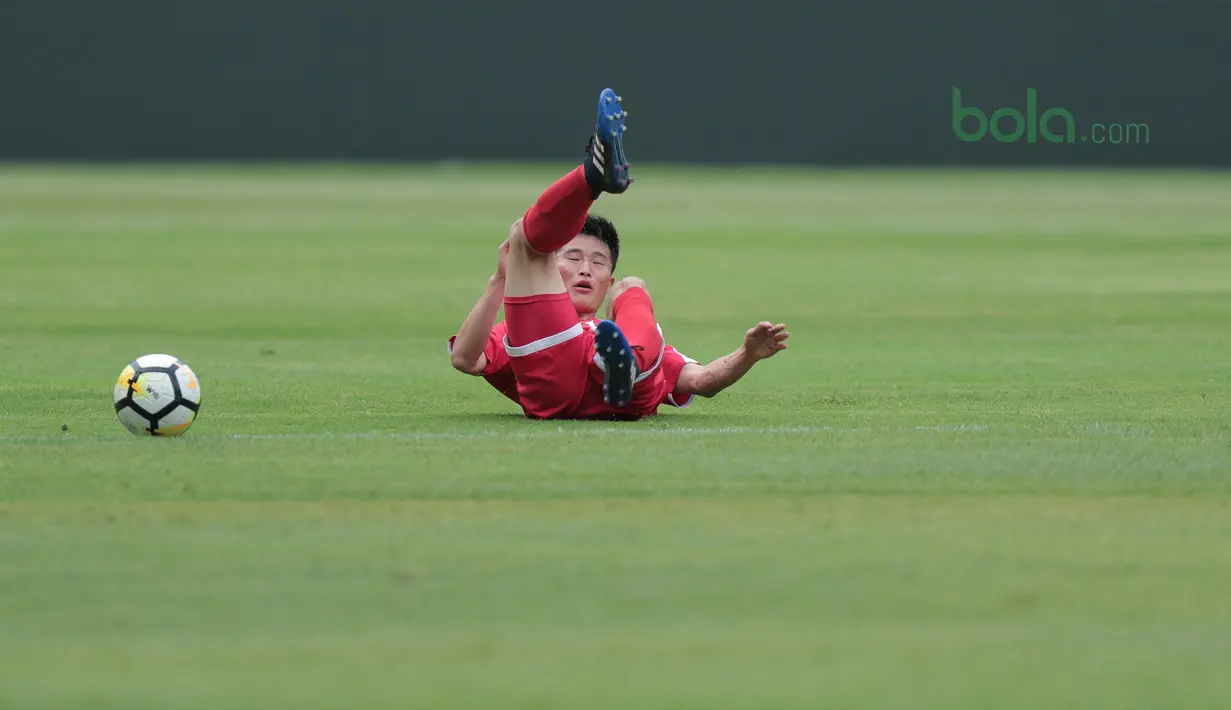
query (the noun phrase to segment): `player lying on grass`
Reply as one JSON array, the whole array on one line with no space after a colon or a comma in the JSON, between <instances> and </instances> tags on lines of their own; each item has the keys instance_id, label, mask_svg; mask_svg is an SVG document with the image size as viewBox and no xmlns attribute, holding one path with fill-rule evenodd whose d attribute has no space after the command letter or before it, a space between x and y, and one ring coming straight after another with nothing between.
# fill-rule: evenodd
<instances>
[{"instance_id":1,"label":"player lying on grass","mask_svg":"<svg viewBox=\"0 0 1231 710\"><path fill-rule=\"evenodd\" d=\"M762 321L746 332L742 348L703 366L665 344L645 281L629 276L616 282L613 275L620 252L619 235L611 222L588 211L602 193L621 194L632 184L622 142L625 115L620 98L607 88L599 96L597 128L587 148L588 160L550 186L514 225L499 250L497 268L482 296L448 345L454 369L481 377L536 419L636 419L655 414L661 405L687 406L695 395L711 398L743 377L754 364L788 347L786 326ZM607 295L610 300L605 321L595 318ZM493 324L503 302L506 320Z\"/></svg>"}]
</instances>

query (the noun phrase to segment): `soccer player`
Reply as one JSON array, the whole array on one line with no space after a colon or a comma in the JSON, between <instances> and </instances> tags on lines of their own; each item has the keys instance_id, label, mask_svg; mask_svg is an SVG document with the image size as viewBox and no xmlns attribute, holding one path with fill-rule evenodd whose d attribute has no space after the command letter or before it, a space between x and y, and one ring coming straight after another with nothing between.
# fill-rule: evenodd
<instances>
[{"instance_id":1,"label":"soccer player","mask_svg":"<svg viewBox=\"0 0 1231 710\"><path fill-rule=\"evenodd\" d=\"M712 397L738 381L759 361L786 349L789 334L783 324L760 322L745 333L743 347L704 366L665 344L645 281L635 277L613 278L621 247L618 234L611 221L588 212L602 193L621 194L632 184L622 142L626 113L612 89L604 89L599 95L597 127L587 146L587 160L551 185L513 226L498 252L497 268L484 292L449 344L452 366L459 371L482 378L536 419L638 419L655 414L660 406L688 407L694 396ZM597 320L597 313L608 295L607 319ZM493 324L503 302L506 320Z\"/></svg>"}]
</instances>

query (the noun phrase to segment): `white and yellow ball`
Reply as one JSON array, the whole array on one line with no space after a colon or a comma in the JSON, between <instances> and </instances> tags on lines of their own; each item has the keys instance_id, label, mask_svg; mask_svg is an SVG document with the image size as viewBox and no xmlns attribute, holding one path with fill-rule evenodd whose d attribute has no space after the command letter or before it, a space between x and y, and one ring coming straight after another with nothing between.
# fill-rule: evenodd
<instances>
[{"instance_id":1,"label":"white and yellow ball","mask_svg":"<svg viewBox=\"0 0 1231 710\"><path fill-rule=\"evenodd\" d=\"M132 433L141 436L178 436L184 434L196 419L201 403L201 389L199 380L191 368L177 358L167 354L151 354L138 358L123 369L114 387L114 404L118 419Z\"/></svg>"}]
</instances>

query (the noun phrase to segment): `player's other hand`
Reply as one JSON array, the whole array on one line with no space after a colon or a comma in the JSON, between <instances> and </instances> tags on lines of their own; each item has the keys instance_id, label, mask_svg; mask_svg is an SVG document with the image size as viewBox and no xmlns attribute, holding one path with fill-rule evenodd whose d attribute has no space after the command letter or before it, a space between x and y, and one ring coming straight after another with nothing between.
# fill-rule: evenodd
<instances>
[{"instance_id":1,"label":"player's other hand","mask_svg":"<svg viewBox=\"0 0 1231 710\"><path fill-rule=\"evenodd\" d=\"M767 321L763 321L747 331L744 343L744 350L747 355L758 360L770 357L782 350L786 349L789 336L785 324L774 325Z\"/></svg>"},{"instance_id":2,"label":"player's other hand","mask_svg":"<svg viewBox=\"0 0 1231 710\"><path fill-rule=\"evenodd\" d=\"M508 258L510 247L510 242L507 238L500 246L498 250L498 262L494 277L496 280L503 281L506 276L506 271Z\"/></svg>"}]
</instances>

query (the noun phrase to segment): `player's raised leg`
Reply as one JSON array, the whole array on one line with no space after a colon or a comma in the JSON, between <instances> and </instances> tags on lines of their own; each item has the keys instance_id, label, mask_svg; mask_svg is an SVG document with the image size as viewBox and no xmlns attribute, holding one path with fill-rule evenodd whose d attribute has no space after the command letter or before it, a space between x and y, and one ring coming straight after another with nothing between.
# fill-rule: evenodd
<instances>
[{"instance_id":1,"label":"player's raised leg","mask_svg":"<svg viewBox=\"0 0 1231 710\"><path fill-rule=\"evenodd\" d=\"M633 181L630 177L622 140L627 113L622 106L621 99L610 89L604 89L599 96L595 131L589 140L585 162L559 179L544 191L521 219L521 236L516 239L510 236L510 250L506 281L506 296L520 297L549 293L563 293L565 288L555 269L551 256L580 233L590 208L603 192L617 194L626 191Z\"/></svg>"}]
</instances>

